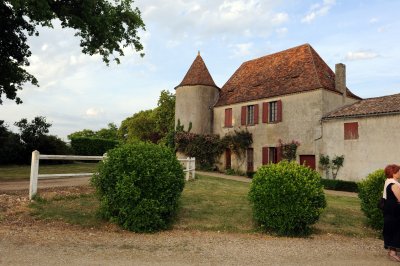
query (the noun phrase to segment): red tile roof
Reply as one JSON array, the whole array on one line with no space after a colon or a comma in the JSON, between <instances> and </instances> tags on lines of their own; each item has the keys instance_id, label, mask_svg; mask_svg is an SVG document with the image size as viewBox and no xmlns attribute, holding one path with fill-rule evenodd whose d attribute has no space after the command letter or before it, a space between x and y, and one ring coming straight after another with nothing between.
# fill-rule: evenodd
<instances>
[{"instance_id":1,"label":"red tile roof","mask_svg":"<svg viewBox=\"0 0 400 266\"><path fill-rule=\"evenodd\" d=\"M335 88L335 74L308 43L300 46L269 55L243 63L221 89L219 100L215 106L220 106L260 99L307 91L322 88L340 93ZM347 96L357 99L362 99L352 93L347 88Z\"/></svg>"},{"instance_id":2,"label":"red tile roof","mask_svg":"<svg viewBox=\"0 0 400 266\"><path fill-rule=\"evenodd\" d=\"M211 76L202 58L199 53L192 64L181 83L177 86L174 88L176 89L181 86L203 85L215 87L219 89L216 85Z\"/></svg>"},{"instance_id":3,"label":"red tile roof","mask_svg":"<svg viewBox=\"0 0 400 266\"><path fill-rule=\"evenodd\" d=\"M372 116L377 115L392 114L396 113L400 114L400 93L398 94L366 99L359 101L353 104L342 107L331 112L323 116L323 120L327 120L331 119L349 117Z\"/></svg>"}]
</instances>

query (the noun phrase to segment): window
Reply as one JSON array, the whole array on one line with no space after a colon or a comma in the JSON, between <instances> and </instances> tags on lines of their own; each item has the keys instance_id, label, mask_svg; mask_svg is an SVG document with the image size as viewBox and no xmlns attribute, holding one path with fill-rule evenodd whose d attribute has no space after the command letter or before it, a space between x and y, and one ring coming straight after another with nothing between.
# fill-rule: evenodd
<instances>
[{"instance_id":1,"label":"window","mask_svg":"<svg viewBox=\"0 0 400 266\"><path fill-rule=\"evenodd\" d=\"M262 150L262 164L264 165L272 163L277 163L280 161L280 157L279 148L275 147L263 147Z\"/></svg>"},{"instance_id":2,"label":"window","mask_svg":"<svg viewBox=\"0 0 400 266\"><path fill-rule=\"evenodd\" d=\"M225 127L232 127L232 108L228 108L226 109L225 110Z\"/></svg>"},{"instance_id":3,"label":"window","mask_svg":"<svg viewBox=\"0 0 400 266\"><path fill-rule=\"evenodd\" d=\"M278 112L277 103L276 101L272 102L269 102L269 122L276 122L278 119L278 115L277 117Z\"/></svg>"},{"instance_id":4,"label":"window","mask_svg":"<svg viewBox=\"0 0 400 266\"><path fill-rule=\"evenodd\" d=\"M263 103L262 120L263 123L275 123L282 122L282 102L283 101L279 100L278 101L266 102Z\"/></svg>"},{"instance_id":5,"label":"window","mask_svg":"<svg viewBox=\"0 0 400 266\"><path fill-rule=\"evenodd\" d=\"M248 106L247 107L247 113L246 124L249 125L254 125L254 105L250 105Z\"/></svg>"},{"instance_id":6,"label":"window","mask_svg":"<svg viewBox=\"0 0 400 266\"><path fill-rule=\"evenodd\" d=\"M268 162L271 163L276 163L278 162L277 157L277 148L273 147L269 147L268 152L268 156L269 154L268 159L269 157Z\"/></svg>"},{"instance_id":7,"label":"window","mask_svg":"<svg viewBox=\"0 0 400 266\"><path fill-rule=\"evenodd\" d=\"M254 105L242 106L241 117L241 125L253 125L258 124L258 117L259 107L257 103L256 105Z\"/></svg>"},{"instance_id":8,"label":"window","mask_svg":"<svg viewBox=\"0 0 400 266\"><path fill-rule=\"evenodd\" d=\"M358 122L353 122L349 123L344 123L344 139L346 140L357 139L359 138L358 131Z\"/></svg>"}]
</instances>

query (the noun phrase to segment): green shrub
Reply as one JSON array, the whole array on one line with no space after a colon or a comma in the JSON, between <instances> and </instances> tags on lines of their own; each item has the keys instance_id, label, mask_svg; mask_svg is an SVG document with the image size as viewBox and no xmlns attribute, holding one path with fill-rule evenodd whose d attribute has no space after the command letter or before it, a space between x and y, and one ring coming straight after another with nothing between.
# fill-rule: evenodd
<instances>
[{"instance_id":1,"label":"green shrub","mask_svg":"<svg viewBox=\"0 0 400 266\"><path fill-rule=\"evenodd\" d=\"M107 152L107 151L116 147L119 145L119 142L115 140L90 137L75 137L71 138L71 146L75 154L79 155L96 156L100 156Z\"/></svg>"},{"instance_id":2,"label":"green shrub","mask_svg":"<svg viewBox=\"0 0 400 266\"><path fill-rule=\"evenodd\" d=\"M117 223L126 229L137 232L152 232L168 228L171 224L177 210L180 196L184 186L184 175L183 170L173 151L165 146L159 146L149 143L140 143L127 144L109 151L104 162L100 164L99 173L92 178L92 183L95 186L100 198L100 214L105 218Z\"/></svg>"},{"instance_id":3,"label":"green shrub","mask_svg":"<svg viewBox=\"0 0 400 266\"><path fill-rule=\"evenodd\" d=\"M321 179L321 181L325 189L340 191L357 192L358 192L358 185L356 182L352 181L337 180L329 179Z\"/></svg>"},{"instance_id":4,"label":"green shrub","mask_svg":"<svg viewBox=\"0 0 400 266\"><path fill-rule=\"evenodd\" d=\"M383 215L381 210L377 206L378 202L382 196L383 189L386 178L383 170L380 169L368 175L365 179L358 183L358 196L361 201L361 209L364 213L368 219L368 223L372 228L379 229L383 229Z\"/></svg>"},{"instance_id":5,"label":"green shrub","mask_svg":"<svg viewBox=\"0 0 400 266\"><path fill-rule=\"evenodd\" d=\"M274 231L281 235L307 235L310 231L309 226L315 223L326 206L326 201L319 174L311 169L293 162L282 161L277 164L270 164L260 167L253 178L249 194L250 200L253 206L253 215L255 219L264 229Z\"/></svg>"}]
</instances>

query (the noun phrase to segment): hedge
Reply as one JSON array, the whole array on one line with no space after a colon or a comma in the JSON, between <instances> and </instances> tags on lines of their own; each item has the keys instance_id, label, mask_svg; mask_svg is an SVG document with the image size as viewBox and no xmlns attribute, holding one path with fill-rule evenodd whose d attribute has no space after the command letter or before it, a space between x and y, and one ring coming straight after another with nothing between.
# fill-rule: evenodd
<instances>
[{"instance_id":1,"label":"hedge","mask_svg":"<svg viewBox=\"0 0 400 266\"><path fill-rule=\"evenodd\" d=\"M329 179L321 179L321 182L325 189L331 190L342 191L354 192L358 192L358 183L357 183L353 181L335 180Z\"/></svg>"},{"instance_id":2,"label":"hedge","mask_svg":"<svg viewBox=\"0 0 400 266\"><path fill-rule=\"evenodd\" d=\"M73 150L76 155L99 156L100 156L107 152L107 151L116 147L120 144L119 141L106 139L97 138L81 137L75 137L71 139L71 146Z\"/></svg>"}]
</instances>

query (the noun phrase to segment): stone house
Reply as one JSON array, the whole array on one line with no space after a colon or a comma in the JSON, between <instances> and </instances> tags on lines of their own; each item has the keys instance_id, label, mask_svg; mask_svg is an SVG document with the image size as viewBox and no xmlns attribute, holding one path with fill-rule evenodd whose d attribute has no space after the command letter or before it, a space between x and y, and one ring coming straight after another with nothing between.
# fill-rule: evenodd
<instances>
[{"instance_id":1,"label":"stone house","mask_svg":"<svg viewBox=\"0 0 400 266\"><path fill-rule=\"evenodd\" d=\"M191 121L192 132L202 134L216 134L223 136L235 130L246 128L253 135L253 146L248 149L244 162L239 160L227 149L219 161L218 168L224 170L232 167L245 171L256 171L262 164L275 163L281 159L277 141L289 142L295 140L301 143L297 151L297 161L321 172L318 164L320 155L344 155L344 165L336 178L346 180L359 180L369 173L390 163L398 162L396 147L400 142L400 94L364 100L350 91L346 86L346 73L344 64L336 64L334 73L309 43L293 48L245 62L239 67L221 89L215 84L200 54L196 58L182 81L176 88L176 100L175 119L187 128Z\"/></svg>"}]
</instances>

